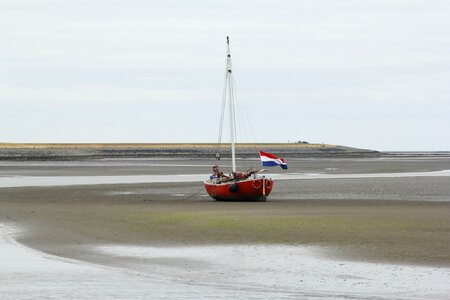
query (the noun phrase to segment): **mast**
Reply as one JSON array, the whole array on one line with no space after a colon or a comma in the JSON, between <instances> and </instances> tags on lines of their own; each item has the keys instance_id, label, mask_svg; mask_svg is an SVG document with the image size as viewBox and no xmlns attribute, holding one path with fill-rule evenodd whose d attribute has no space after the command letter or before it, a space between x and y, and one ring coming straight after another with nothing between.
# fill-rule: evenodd
<instances>
[{"instance_id":1,"label":"mast","mask_svg":"<svg viewBox=\"0 0 450 300\"><path fill-rule=\"evenodd\" d=\"M234 93L233 88L232 71L231 56L229 38L227 35L227 80L229 91L229 100L230 122L230 137L231 141L232 163L232 172L236 172L235 151L236 128L235 108L234 101Z\"/></svg>"}]
</instances>

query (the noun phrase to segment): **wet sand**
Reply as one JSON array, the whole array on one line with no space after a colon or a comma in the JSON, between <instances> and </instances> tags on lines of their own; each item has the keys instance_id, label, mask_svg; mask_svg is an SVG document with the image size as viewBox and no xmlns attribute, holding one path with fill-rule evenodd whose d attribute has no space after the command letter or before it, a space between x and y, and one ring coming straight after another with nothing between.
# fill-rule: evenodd
<instances>
[{"instance_id":1,"label":"wet sand","mask_svg":"<svg viewBox=\"0 0 450 300\"><path fill-rule=\"evenodd\" d=\"M84 246L104 257L113 257L116 264L112 267L54 256L25 247L14 240L20 230L0 223L0 257L8 258L0 262L0 291L3 299L34 299L38 298L57 299L202 299L332 299L445 299L449 293L450 268L415 266L348 261L329 257L326 252L331 249L315 246L264 245L219 245L162 247L115 244L95 246Z\"/></svg>"},{"instance_id":2,"label":"wet sand","mask_svg":"<svg viewBox=\"0 0 450 300\"><path fill-rule=\"evenodd\" d=\"M52 254L75 258L83 258L80 253L67 251L71 246L81 244L111 243L147 245L261 244L315 245L334 246L337 254L353 259L431 265L450 265L450 204L448 190L449 178L435 177L425 178L363 179L356 180L338 179L296 181L277 181L277 189L285 191L278 194L274 193L267 203L241 203L215 202L205 195L200 184L184 183L169 183L48 187L2 188L0 196L0 216L24 226L30 230L20 237L20 241L30 246ZM405 190L414 192L413 199L406 199ZM301 190L304 194L296 196L295 190ZM429 195L434 189L436 195Z\"/></svg>"},{"instance_id":3,"label":"wet sand","mask_svg":"<svg viewBox=\"0 0 450 300\"><path fill-rule=\"evenodd\" d=\"M27 246L57 256L108 266L139 270L148 265L149 273L175 268L175 274L188 274L185 272L218 272L221 270L196 267L197 259L161 258L146 259L124 255L115 255L98 249L113 249L118 246L135 247L195 247L223 247L236 245L256 247L318 247L326 250L323 255L341 261L433 267L432 271L450 267L450 176L425 176L404 177L400 174L397 178L321 178L305 180L279 180L268 202L215 202L204 194L201 182L153 183L0 188L0 221L21 229L14 239ZM206 174L212 164L193 160L153 161L122 161L98 161L93 164L82 162L27 162L1 164L0 179L15 176L80 176L186 174ZM430 172L450 169L450 159L446 158L420 159L299 160L290 162L289 172L301 172L305 170L318 174L352 174L365 173L382 174L389 171L406 172ZM240 161L242 166L254 165L254 161ZM282 173L274 168L273 173ZM351 268L345 272L353 273ZM399 275L393 271L392 276Z\"/></svg>"}]
</instances>

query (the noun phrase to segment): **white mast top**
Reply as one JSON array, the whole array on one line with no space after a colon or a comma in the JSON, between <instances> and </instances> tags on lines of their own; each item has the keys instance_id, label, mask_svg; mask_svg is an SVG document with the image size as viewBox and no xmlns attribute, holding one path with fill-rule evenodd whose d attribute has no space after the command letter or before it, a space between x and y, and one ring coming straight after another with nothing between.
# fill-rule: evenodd
<instances>
[{"instance_id":1,"label":"white mast top","mask_svg":"<svg viewBox=\"0 0 450 300\"><path fill-rule=\"evenodd\" d=\"M231 54L230 49L229 38L227 35L227 81L229 90L229 94L230 126L230 137L231 141L232 161L232 172L236 172L235 151L236 128L235 108L234 103L234 95L233 86L232 73Z\"/></svg>"}]
</instances>

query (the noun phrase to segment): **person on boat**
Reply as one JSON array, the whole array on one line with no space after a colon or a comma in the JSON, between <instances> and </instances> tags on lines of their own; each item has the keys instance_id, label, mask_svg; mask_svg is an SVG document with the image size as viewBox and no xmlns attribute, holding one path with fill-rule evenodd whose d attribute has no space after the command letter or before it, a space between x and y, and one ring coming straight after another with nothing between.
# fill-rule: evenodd
<instances>
[{"instance_id":1,"label":"person on boat","mask_svg":"<svg viewBox=\"0 0 450 300\"><path fill-rule=\"evenodd\" d=\"M250 176L255 175L261 170L259 169L255 169L251 168L245 172L233 172L233 178L237 180L241 180L248 179Z\"/></svg>"},{"instance_id":2,"label":"person on boat","mask_svg":"<svg viewBox=\"0 0 450 300\"><path fill-rule=\"evenodd\" d=\"M215 180L218 183L228 180L230 177L225 175L224 173L219 170L219 166L218 165L214 165L213 168L213 173L210 177L211 180Z\"/></svg>"}]
</instances>

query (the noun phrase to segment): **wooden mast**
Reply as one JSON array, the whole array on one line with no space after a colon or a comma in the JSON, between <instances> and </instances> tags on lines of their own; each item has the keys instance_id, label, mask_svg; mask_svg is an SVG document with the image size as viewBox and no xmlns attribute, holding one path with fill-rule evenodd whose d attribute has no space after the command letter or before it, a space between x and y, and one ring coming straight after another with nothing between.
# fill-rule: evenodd
<instances>
[{"instance_id":1,"label":"wooden mast","mask_svg":"<svg viewBox=\"0 0 450 300\"><path fill-rule=\"evenodd\" d=\"M229 38L227 35L227 80L229 91L229 99L230 121L230 137L231 141L232 163L232 172L236 172L235 151L236 128L235 108L234 99L233 83L232 76L232 71L231 56Z\"/></svg>"}]
</instances>

